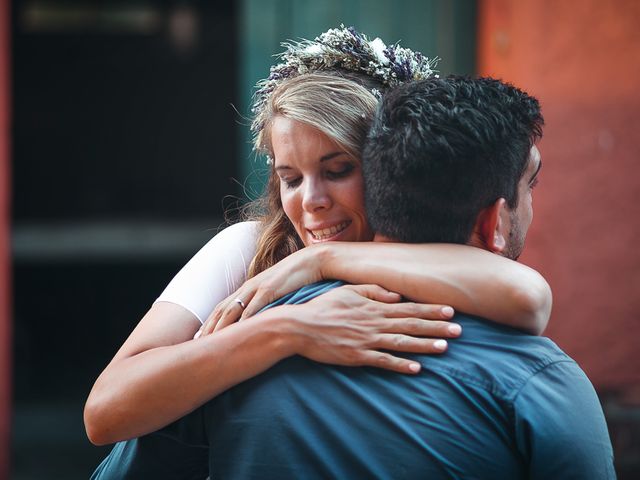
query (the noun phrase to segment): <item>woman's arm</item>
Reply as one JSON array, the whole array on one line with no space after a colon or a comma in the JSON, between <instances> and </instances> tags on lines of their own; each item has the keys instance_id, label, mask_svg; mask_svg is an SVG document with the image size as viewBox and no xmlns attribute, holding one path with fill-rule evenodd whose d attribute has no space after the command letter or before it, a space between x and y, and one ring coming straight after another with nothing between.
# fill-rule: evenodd
<instances>
[{"instance_id":1,"label":"woman's arm","mask_svg":"<svg viewBox=\"0 0 640 480\"><path fill-rule=\"evenodd\" d=\"M191 340L200 323L191 313L179 306L161 302L153 306L96 381L85 405L84 418L88 437L95 444L102 445L142 435L154 431L183 416L227 388L258 373L287 355L282 338L288 338L293 345L293 338L286 336L282 325L267 321L259 329L247 323L203 339Z\"/></svg>"},{"instance_id":2,"label":"woman's arm","mask_svg":"<svg viewBox=\"0 0 640 480\"><path fill-rule=\"evenodd\" d=\"M139 436L158 429L179 418L228 388L260 373L281 359L297 354L320 360L318 352L326 352L325 361L344 364L344 356L359 360L359 365L377 366L406 373L414 373L408 360L372 352L381 349L401 351L409 344L427 354L440 352L434 339L414 338L421 335L443 339L457 335L449 330L450 324L420 319L447 319L451 315L436 306L416 306L394 303L392 308L384 302L399 302L400 296L377 289L369 290L377 301L361 296L333 298L332 306L350 305L355 308L344 310L337 325L328 318L329 304L320 309L311 302L306 306L281 308L261 314L259 323L247 322L206 338L192 340L201 324L196 314L221 299L215 297L237 283L236 275L245 275L228 265L227 258L235 259L247 253L236 248L245 243L248 225L229 228L214 238L180 273L165 292L144 317L96 381L86 403L84 415L87 433L91 441L97 444L104 444ZM196 305L190 295L192 287L207 299L204 305ZM348 344L354 330L365 335L366 343ZM329 340L338 345L351 345L345 349L326 347ZM401 343L395 346L393 338ZM318 322L308 322L312 317ZM204 282L206 291L200 287Z\"/></svg>"},{"instance_id":3,"label":"woman's arm","mask_svg":"<svg viewBox=\"0 0 640 480\"><path fill-rule=\"evenodd\" d=\"M544 331L550 317L552 304L552 292L546 280L536 271L525 265L476 247L452 244L409 244L369 242L359 246L343 242L334 248L321 248L317 259L322 276L328 278L339 278L351 283L376 283L413 301L422 302L437 302L452 305L456 310L485 318L538 335Z\"/></svg>"},{"instance_id":4,"label":"woman's arm","mask_svg":"<svg viewBox=\"0 0 640 480\"><path fill-rule=\"evenodd\" d=\"M416 373L421 368L416 362L380 351L384 350L421 353L442 353L446 348L446 342L437 338L456 337L460 327L445 321L453 314L440 306L398 302L400 297L377 286L361 286L341 287L324 295L320 304L314 300L302 305L286 305L267 310L256 316L256 321L237 323L219 332L196 339L191 339L199 323L193 315L177 305L162 302L154 305L97 380L86 403L84 414L86 432L93 443L101 445L139 436L156 430L183 416L227 389L262 372L280 360L296 354L325 363L355 366L371 366L409 374Z\"/></svg>"},{"instance_id":5,"label":"woman's arm","mask_svg":"<svg viewBox=\"0 0 640 480\"><path fill-rule=\"evenodd\" d=\"M375 283L417 302L437 302L453 306L456 310L479 316L539 335L546 326L550 315L552 300L550 287L541 275L527 266L475 247L450 244L406 244L375 242L358 243L350 242L329 242L308 247L288 257L275 266L248 281L235 293L218 306L203 327L204 332L220 329L236 320L242 314L243 319L252 315L265 305L305 284L329 278L338 279L351 283ZM234 297L240 297L247 306L243 313L232 307Z\"/></svg>"},{"instance_id":6,"label":"woman's arm","mask_svg":"<svg viewBox=\"0 0 640 480\"><path fill-rule=\"evenodd\" d=\"M130 419L133 432L149 432L149 426L160 420L165 424L172 420L161 413L157 418L146 419L142 416L135 418L130 416L148 400L154 403L168 394L162 390L162 376L166 362L186 376L192 366L188 360L175 361L175 357L183 347L175 346L190 340L217 303L228 295L243 282L246 276L246 266L253 256L257 227L256 222L243 222L227 228L210 240L176 275L133 332L96 382L89 396L85 410L85 424L90 440L102 444L132 436L117 425L119 419ZM190 402L194 399L189 395L183 405L178 404L175 413L178 417L192 409ZM134 393L143 386L150 395L149 399L140 399ZM154 405L162 413L162 405Z\"/></svg>"}]
</instances>

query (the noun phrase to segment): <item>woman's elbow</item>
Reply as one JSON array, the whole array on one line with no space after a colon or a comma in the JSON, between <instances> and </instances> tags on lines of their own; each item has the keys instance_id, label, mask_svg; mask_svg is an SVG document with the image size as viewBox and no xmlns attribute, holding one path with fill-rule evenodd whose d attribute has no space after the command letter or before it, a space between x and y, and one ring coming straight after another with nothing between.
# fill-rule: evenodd
<instances>
[{"instance_id":1,"label":"woman's elbow","mask_svg":"<svg viewBox=\"0 0 640 480\"><path fill-rule=\"evenodd\" d=\"M519 290L517 302L521 307L526 330L535 335L541 335L546 328L550 318L552 303L552 294L550 286L542 276L536 272L536 278L527 283L526 287Z\"/></svg>"},{"instance_id":2,"label":"woman's elbow","mask_svg":"<svg viewBox=\"0 0 640 480\"><path fill-rule=\"evenodd\" d=\"M86 433L88 438L91 443L97 446L107 445L115 442L110 433L108 415L109 408L92 394L89 397L85 405L83 414Z\"/></svg>"}]
</instances>

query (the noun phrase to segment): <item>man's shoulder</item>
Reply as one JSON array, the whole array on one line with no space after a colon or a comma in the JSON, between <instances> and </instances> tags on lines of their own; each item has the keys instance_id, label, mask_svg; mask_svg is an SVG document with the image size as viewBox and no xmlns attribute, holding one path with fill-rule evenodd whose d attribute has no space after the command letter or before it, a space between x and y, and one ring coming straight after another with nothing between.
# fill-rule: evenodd
<instances>
[{"instance_id":1,"label":"man's shoulder","mask_svg":"<svg viewBox=\"0 0 640 480\"><path fill-rule=\"evenodd\" d=\"M280 298L264 308L266 309L280 305L302 304L307 302L320 295L340 286L345 285L345 283L339 280L324 280L312 284L306 285Z\"/></svg>"},{"instance_id":2,"label":"man's shoulder","mask_svg":"<svg viewBox=\"0 0 640 480\"><path fill-rule=\"evenodd\" d=\"M467 315L457 315L454 320L462 325L464 333L457 339L449 340L449 347L446 354L433 359L426 367L445 371L450 375L468 384L487 390L492 394L508 401L513 401L521 389L535 376L556 365L562 365L580 370L576 363L549 338L531 335L512 328L500 325L481 318Z\"/></svg>"},{"instance_id":3,"label":"man's shoulder","mask_svg":"<svg viewBox=\"0 0 640 480\"><path fill-rule=\"evenodd\" d=\"M526 357L547 357L552 359L573 361L553 340L547 337L535 335L479 317L465 314L457 314L452 320L461 324L465 335L461 337L463 343L468 341L469 345L498 345L502 347L497 349L496 354L505 354L522 353Z\"/></svg>"}]
</instances>

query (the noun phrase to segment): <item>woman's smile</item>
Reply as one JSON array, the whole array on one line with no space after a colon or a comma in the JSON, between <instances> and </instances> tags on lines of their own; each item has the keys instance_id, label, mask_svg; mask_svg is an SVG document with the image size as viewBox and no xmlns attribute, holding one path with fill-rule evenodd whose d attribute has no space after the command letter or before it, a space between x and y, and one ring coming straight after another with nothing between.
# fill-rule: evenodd
<instances>
[{"instance_id":1,"label":"woman's smile","mask_svg":"<svg viewBox=\"0 0 640 480\"><path fill-rule=\"evenodd\" d=\"M345 221L338 224L327 227L322 228L308 229L318 242L326 241L331 240L339 234L343 232L351 223L350 219L349 221Z\"/></svg>"}]
</instances>

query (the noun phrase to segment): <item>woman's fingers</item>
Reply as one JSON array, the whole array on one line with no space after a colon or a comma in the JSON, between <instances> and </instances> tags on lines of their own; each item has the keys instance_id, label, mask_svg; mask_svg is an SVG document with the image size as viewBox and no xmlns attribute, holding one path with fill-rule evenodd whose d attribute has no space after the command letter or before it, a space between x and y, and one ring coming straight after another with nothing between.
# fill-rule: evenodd
<instances>
[{"instance_id":1,"label":"woman's fingers","mask_svg":"<svg viewBox=\"0 0 640 480\"><path fill-rule=\"evenodd\" d=\"M214 331L220 330L238 321L241 313L233 310L240 310L240 307L236 305L231 305L225 313L221 317L215 327Z\"/></svg>"},{"instance_id":2,"label":"woman's fingers","mask_svg":"<svg viewBox=\"0 0 640 480\"><path fill-rule=\"evenodd\" d=\"M384 333L391 333L402 334L421 337L449 338L460 336L462 328L459 324L444 321L428 320L417 318L410 318L404 319L392 318L386 320L381 331Z\"/></svg>"},{"instance_id":3,"label":"woman's fingers","mask_svg":"<svg viewBox=\"0 0 640 480\"><path fill-rule=\"evenodd\" d=\"M253 292L245 301L245 307L241 313L240 320L244 320L256 314L263 308L273 302L277 298L273 298L273 293L260 288L258 291Z\"/></svg>"},{"instance_id":4,"label":"woman's fingers","mask_svg":"<svg viewBox=\"0 0 640 480\"><path fill-rule=\"evenodd\" d=\"M387 350L398 352L424 354L439 354L445 352L448 346L446 340L440 339L432 339L418 338L406 335L396 334L381 334L375 345L371 345L371 349L363 350L352 356L351 361L346 364L355 367L368 366L393 371L406 374L417 374L421 369L420 363L412 359L402 358L382 350Z\"/></svg>"},{"instance_id":5,"label":"woman's fingers","mask_svg":"<svg viewBox=\"0 0 640 480\"><path fill-rule=\"evenodd\" d=\"M215 325L211 331L218 331L234 323L239 320L244 308L246 307L249 298L249 294L245 292L251 289L244 286L219 303L216 307L210 318L215 319Z\"/></svg>"},{"instance_id":6,"label":"woman's fingers","mask_svg":"<svg viewBox=\"0 0 640 480\"><path fill-rule=\"evenodd\" d=\"M369 350L362 353L359 364L354 366L369 366L406 374L417 374L421 369L421 364L414 360L397 357L385 352L381 352L373 350Z\"/></svg>"},{"instance_id":7,"label":"woman's fingers","mask_svg":"<svg viewBox=\"0 0 640 480\"><path fill-rule=\"evenodd\" d=\"M391 318L406 317L412 317L435 320L447 320L453 317L454 311L452 307L444 305L415 303L411 302L403 302L398 304L388 305L386 315Z\"/></svg>"},{"instance_id":8,"label":"woman's fingers","mask_svg":"<svg viewBox=\"0 0 640 480\"><path fill-rule=\"evenodd\" d=\"M239 319L243 309L243 302L238 295L238 291L235 294L229 297L220 305L220 309L214 331L218 331L235 322Z\"/></svg>"},{"instance_id":9,"label":"woman's fingers","mask_svg":"<svg viewBox=\"0 0 640 480\"><path fill-rule=\"evenodd\" d=\"M232 304L232 297L227 297L218 304L201 327L199 335L195 336L202 336L210 334L233 322L226 320L226 312ZM236 304L236 308L241 307Z\"/></svg>"},{"instance_id":10,"label":"woman's fingers","mask_svg":"<svg viewBox=\"0 0 640 480\"><path fill-rule=\"evenodd\" d=\"M401 295L397 293L389 291L378 285L372 284L363 284L361 285L346 285L338 288L352 291L362 296L372 300L384 303L396 303L401 301Z\"/></svg>"},{"instance_id":11,"label":"woman's fingers","mask_svg":"<svg viewBox=\"0 0 640 480\"><path fill-rule=\"evenodd\" d=\"M255 305L254 299L255 297L255 290L247 283L237 291L219 303L204 324L201 330L201 335L206 335L222 329L234 323L242 318L244 313L251 305Z\"/></svg>"},{"instance_id":12,"label":"woman's fingers","mask_svg":"<svg viewBox=\"0 0 640 480\"><path fill-rule=\"evenodd\" d=\"M401 302L401 296L395 292L391 292L375 284L364 284L362 285L346 285L336 289L336 294L340 291L350 291L370 300L388 305L386 307L375 303L370 304L372 308L386 308L384 315L390 318L412 317L436 320L447 320L453 317L455 312L451 306L438 304L427 304L411 302Z\"/></svg>"},{"instance_id":13,"label":"woman's fingers","mask_svg":"<svg viewBox=\"0 0 640 480\"><path fill-rule=\"evenodd\" d=\"M381 334L378 341L371 347L377 349L409 353L432 354L442 353L446 350L448 345L446 340L440 339L424 338L414 337L409 335L397 334Z\"/></svg>"},{"instance_id":14,"label":"woman's fingers","mask_svg":"<svg viewBox=\"0 0 640 480\"><path fill-rule=\"evenodd\" d=\"M218 322L219 316L219 312L217 308L216 308L203 324L197 335L196 333L196 338L207 335L213 332Z\"/></svg>"}]
</instances>

